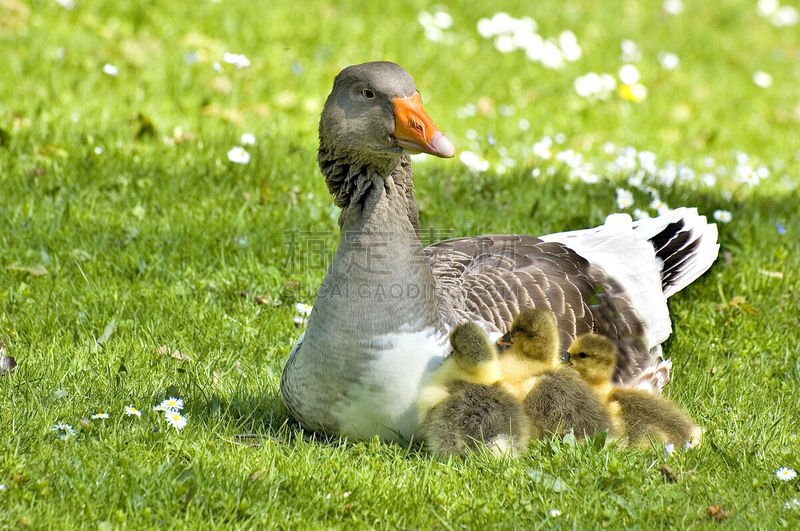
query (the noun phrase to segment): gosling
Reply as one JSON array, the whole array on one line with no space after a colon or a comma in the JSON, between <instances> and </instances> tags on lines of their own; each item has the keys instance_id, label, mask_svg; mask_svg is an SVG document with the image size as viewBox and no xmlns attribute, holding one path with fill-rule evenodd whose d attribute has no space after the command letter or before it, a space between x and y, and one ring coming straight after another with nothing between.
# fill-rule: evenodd
<instances>
[{"instance_id":1,"label":"gosling","mask_svg":"<svg viewBox=\"0 0 800 531\"><path fill-rule=\"evenodd\" d=\"M602 401L607 404L614 420L616 434L625 434L630 445L647 445L650 440L660 440L666 443L698 445L702 434L702 429L691 421L687 415L676 405L663 396L642 390L615 386L611 382L617 360L617 349L613 342L606 337L595 334L585 334L575 339L568 350L571 364Z\"/></svg>"},{"instance_id":2,"label":"gosling","mask_svg":"<svg viewBox=\"0 0 800 531\"><path fill-rule=\"evenodd\" d=\"M515 456L526 451L528 440L528 424L520 404L501 382L496 350L482 329L476 323L465 323L455 328L450 337L452 352L421 392L417 405L421 423L419 432L423 439L425 447L437 456L456 455L464 456L468 448L477 449L479 444L486 444L495 455L509 454Z\"/></svg>"},{"instance_id":3,"label":"gosling","mask_svg":"<svg viewBox=\"0 0 800 531\"><path fill-rule=\"evenodd\" d=\"M517 367L520 372L524 373L525 379L518 385L512 374L504 373L514 384L515 391L523 396L523 408L531 424L531 435L538 437L554 435L565 435L571 431L581 439L611 428L612 424L608 411L577 372L561 363L559 333L555 317L552 312L533 309L522 312L515 318L507 338L510 348L506 355L513 356L513 361L503 367Z\"/></svg>"}]
</instances>

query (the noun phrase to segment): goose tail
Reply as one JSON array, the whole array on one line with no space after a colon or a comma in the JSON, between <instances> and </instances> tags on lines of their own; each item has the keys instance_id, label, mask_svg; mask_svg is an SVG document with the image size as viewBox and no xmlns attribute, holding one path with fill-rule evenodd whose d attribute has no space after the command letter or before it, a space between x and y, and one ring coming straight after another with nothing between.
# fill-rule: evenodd
<instances>
[{"instance_id":1,"label":"goose tail","mask_svg":"<svg viewBox=\"0 0 800 531\"><path fill-rule=\"evenodd\" d=\"M655 218L647 218L634 222L632 226L637 237L648 240L655 250L656 257L661 267L660 271L662 288L665 297L669 297L689 285L711 267L719 253L718 234L716 224L708 223L705 216L699 214L696 208L683 207L675 209Z\"/></svg>"}]
</instances>

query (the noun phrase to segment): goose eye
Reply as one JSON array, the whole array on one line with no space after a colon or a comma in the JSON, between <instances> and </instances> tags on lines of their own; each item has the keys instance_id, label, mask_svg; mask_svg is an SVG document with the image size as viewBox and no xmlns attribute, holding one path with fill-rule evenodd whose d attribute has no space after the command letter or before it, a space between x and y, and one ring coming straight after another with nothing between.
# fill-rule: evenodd
<instances>
[{"instance_id":1,"label":"goose eye","mask_svg":"<svg viewBox=\"0 0 800 531\"><path fill-rule=\"evenodd\" d=\"M369 89L363 89L361 92L362 97L367 100L371 100L375 98L375 95L373 91Z\"/></svg>"},{"instance_id":2,"label":"goose eye","mask_svg":"<svg viewBox=\"0 0 800 531\"><path fill-rule=\"evenodd\" d=\"M588 355L584 352L582 352L577 355L581 358L586 358L587 356Z\"/></svg>"}]
</instances>

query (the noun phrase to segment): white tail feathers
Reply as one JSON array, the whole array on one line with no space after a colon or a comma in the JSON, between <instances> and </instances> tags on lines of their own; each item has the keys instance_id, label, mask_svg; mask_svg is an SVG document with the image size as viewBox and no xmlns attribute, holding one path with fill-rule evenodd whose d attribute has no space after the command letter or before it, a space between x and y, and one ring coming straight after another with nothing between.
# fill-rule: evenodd
<instances>
[{"instance_id":1,"label":"white tail feathers","mask_svg":"<svg viewBox=\"0 0 800 531\"><path fill-rule=\"evenodd\" d=\"M699 215L696 208L678 208L659 216L633 222L628 214L611 214L604 224L595 228L552 234L540 238L563 243L604 271L624 288L629 299L644 323L649 347L653 348L667 339L672 330L666 299L695 280L712 265L718 255L717 230L716 225L707 223L705 216Z\"/></svg>"},{"instance_id":2,"label":"white tail feathers","mask_svg":"<svg viewBox=\"0 0 800 531\"><path fill-rule=\"evenodd\" d=\"M698 214L697 208L677 208L657 218L644 219L633 223L634 232L641 238L650 241L661 264L662 291L667 298L690 284L711 267L718 255L719 250L717 226L707 222L706 217Z\"/></svg>"}]
</instances>

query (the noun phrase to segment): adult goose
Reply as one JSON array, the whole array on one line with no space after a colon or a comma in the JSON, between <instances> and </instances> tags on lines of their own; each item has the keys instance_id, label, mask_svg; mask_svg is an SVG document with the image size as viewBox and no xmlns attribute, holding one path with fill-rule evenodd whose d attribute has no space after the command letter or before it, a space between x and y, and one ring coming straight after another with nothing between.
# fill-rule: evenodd
<instances>
[{"instance_id":1,"label":"adult goose","mask_svg":"<svg viewBox=\"0 0 800 531\"><path fill-rule=\"evenodd\" d=\"M660 343L672 332L666 298L690 283L711 266L718 252L716 227L692 209L679 209L659 217L634 223L625 215L610 216L602 227L539 237L507 234L454 239L422 247L409 153L425 153L440 157L453 157L456 148L426 114L412 77L401 67L391 62L372 62L344 68L336 77L320 120L318 163L334 201L340 208L340 242L320 288L306 329L289 354L281 375L280 392L289 412L308 430L363 439L378 435L387 440L410 440L418 429L415 401L420 387L448 354L448 332L461 322L476 321L497 338L506 331L517 313L533 307L552 310L556 314L563 345L589 331L613 338L620 351L615 382L631 382L659 366Z\"/></svg>"}]
</instances>

